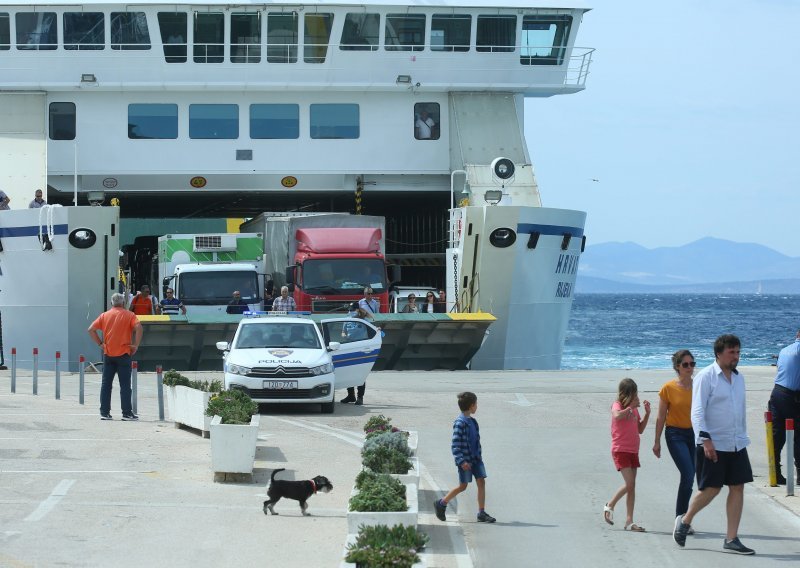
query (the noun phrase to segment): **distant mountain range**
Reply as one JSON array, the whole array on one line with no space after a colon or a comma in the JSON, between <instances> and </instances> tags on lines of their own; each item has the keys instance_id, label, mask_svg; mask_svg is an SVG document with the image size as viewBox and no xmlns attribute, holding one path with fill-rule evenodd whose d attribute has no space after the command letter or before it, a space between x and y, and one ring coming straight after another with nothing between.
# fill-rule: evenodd
<instances>
[{"instance_id":1,"label":"distant mountain range","mask_svg":"<svg viewBox=\"0 0 800 568\"><path fill-rule=\"evenodd\" d=\"M730 293L800 294L800 257L789 257L762 245L736 242L707 237L680 247L664 247L649 249L632 242L589 245L581 256L576 289L577 293Z\"/></svg>"}]
</instances>

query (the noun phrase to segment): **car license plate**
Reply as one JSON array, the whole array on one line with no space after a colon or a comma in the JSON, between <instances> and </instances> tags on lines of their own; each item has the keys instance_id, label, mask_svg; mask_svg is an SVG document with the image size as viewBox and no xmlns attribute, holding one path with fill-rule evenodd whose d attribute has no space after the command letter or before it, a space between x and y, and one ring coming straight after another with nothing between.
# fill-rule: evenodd
<instances>
[{"instance_id":1,"label":"car license plate","mask_svg":"<svg viewBox=\"0 0 800 568\"><path fill-rule=\"evenodd\" d=\"M263 388L268 389L280 390L289 389L298 389L298 381L279 380L277 381L263 381Z\"/></svg>"}]
</instances>

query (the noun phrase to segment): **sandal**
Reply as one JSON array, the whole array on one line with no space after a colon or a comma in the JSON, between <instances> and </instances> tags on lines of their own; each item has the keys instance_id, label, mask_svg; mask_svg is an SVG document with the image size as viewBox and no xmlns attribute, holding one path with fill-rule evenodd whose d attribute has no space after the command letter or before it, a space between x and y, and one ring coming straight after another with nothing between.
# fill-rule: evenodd
<instances>
[{"instance_id":1,"label":"sandal","mask_svg":"<svg viewBox=\"0 0 800 568\"><path fill-rule=\"evenodd\" d=\"M624 530L634 532L646 532L646 529L634 523L629 524L631 525L625 525Z\"/></svg>"},{"instance_id":2,"label":"sandal","mask_svg":"<svg viewBox=\"0 0 800 568\"><path fill-rule=\"evenodd\" d=\"M613 525L614 524L613 519L613 509L608 506L609 505L605 503L603 511L603 515L605 522L609 524L609 525Z\"/></svg>"}]
</instances>

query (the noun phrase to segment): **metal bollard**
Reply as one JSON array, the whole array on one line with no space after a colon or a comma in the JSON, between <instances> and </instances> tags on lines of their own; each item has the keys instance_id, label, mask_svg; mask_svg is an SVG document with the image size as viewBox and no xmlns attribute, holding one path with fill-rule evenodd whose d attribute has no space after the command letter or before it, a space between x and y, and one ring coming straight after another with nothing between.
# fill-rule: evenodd
<instances>
[{"instance_id":1,"label":"metal bollard","mask_svg":"<svg viewBox=\"0 0 800 568\"><path fill-rule=\"evenodd\" d=\"M770 487L777 487L777 476L775 466L776 459L775 458L773 435L773 420L771 411L766 411L764 415L766 434L766 444L768 463L768 481Z\"/></svg>"},{"instance_id":2,"label":"metal bollard","mask_svg":"<svg viewBox=\"0 0 800 568\"><path fill-rule=\"evenodd\" d=\"M163 366L159 365L156 367L157 379L157 392L158 396L159 416L159 421L164 421L165 418L164 413L163 383L162 367Z\"/></svg>"},{"instance_id":3,"label":"metal bollard","mask_svg":"<svg viewBox=\"0 0 800 568\"><path fill-rule=\"evenodd\" d=\"M794 496L794 486L795 482L794 475L794 419L786 419L785 423L786 431L786 439L787 457L786 462L787 468L786 481L787 496Z\"/></svg>"},{"instance_id":4,"label":"metal bollard","mask_svg":"<svg viewBox=\"0 0 800 568\"><path fill-rule=\"evenodd\" d=\"M11 392L14 393L16 392L16 348L12 346L11 353Z\"/></svg>"},{"instance_id":5,"label":"metal bollard","mask_svg":"<svg viewBox=\"0 0 800 568\"><path fill-rule=\"evenodd\" d=\"M131 364L132 370L132 409L133 413L138 415L138 362L134 360Z\"/></svg>"},{"instance_id":6,"label":"metal bollard","mask_svg":"<svg viewBox=\"0 0 800 568\"><path fill-rule=\"evenodd\" d=\"M33 350L33 357L32 392L33 396L38 394L38 348L34 347Z\"/></svg>"},{"instance_id":7,"label":"metal bollard","mask_svg":"<svg viewBox=\"0 0 800 568\"><path fill-rule=\"evenodd\" d=\"M60 358L61 356L60 351L56 351L55 366L55 396L56 400L60 400Z\"/></svg>"},{"instance_id":8,"label":"metal bollard","mask_svg":"<svg viewBox=\"0 0 800 568\"><path fill-rule=\"evenodd\" d=\"M79 404L84 405L85 380L85 370L84 368L85 358L82 354L79 357Z\"/></svg>"}]
</instances>

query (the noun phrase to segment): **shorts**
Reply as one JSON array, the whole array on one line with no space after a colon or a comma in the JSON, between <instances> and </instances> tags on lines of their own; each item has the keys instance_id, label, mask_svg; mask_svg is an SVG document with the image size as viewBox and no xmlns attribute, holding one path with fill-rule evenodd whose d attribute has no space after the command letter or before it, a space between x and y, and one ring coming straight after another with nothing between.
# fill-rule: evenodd
<instances>
[{"instance_id":1,"label":"shorts","mask_svg":"<svg viewBox=\"0 0 800 568\"><path fill-rule=\"evenodd\" d=\"M724 485L740 485L753 481L753 475L746 448L735 452L716 451L719 460L715 463L705 457L703 445L697 445L695 457L696 465L696 477L699 491L709 487L720 488Z\"/></svg>"},{"instance_id":2,"label":"shorts","mask_svg":"<svg viewBox=\"0 0 800 568\"><path fill-rule=\"evenodd\" d=\"M458 469L460 483L471 483L474 475L475 478L486 478L487 476L484 463L481 461L471 464L471 469L465 470L460 467Z\"/></svg>"},{"instance_id":3,"label":"shorts","mask_svg":"<svg viewBox=\"0 0 800 568\"><path fill-rule=\"evenodd\" d=\"M640 468L640 462L638 453L615 451L612 451L612 457L615 465L618 471L624 468Z\"/></svg>"}]
</instances>

